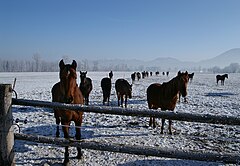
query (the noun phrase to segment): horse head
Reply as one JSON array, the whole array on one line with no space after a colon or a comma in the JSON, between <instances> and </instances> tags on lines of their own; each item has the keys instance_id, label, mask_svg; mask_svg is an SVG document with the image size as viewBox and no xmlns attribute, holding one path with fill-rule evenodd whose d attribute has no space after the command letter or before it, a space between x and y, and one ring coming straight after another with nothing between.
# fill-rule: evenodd
<instances>
[{"instance_id":1,"label":"horse head","mask_svg":"<svg viewBox=\"0 0 240 166\"><path fill-rule=\"evenodd\" d=\"M187 96L187 87L189 79L187 70L184 74L184 71L182 74L179 70L177 78L179 82L178 87L179 90L182 96L185 97Z\"/></svg>"},{"instance_id":2,"label":"horse head","mask_svg":"<svg viewBox=\"0 0 240 166\"><path fill-rule=\"evenodd\" d=\"M225 74L225 77L228 78L228 74Z\"/></svg>"},{"instance_id":3,"label":"horse head","mask_svg":"<svg viewBox=\"0 0 240 166\"><path fill-rule=\"evenodd\" d=\"M81 82L84 82L85 77L86 79L87 71L83 72L85 71L80 71L80 76Z\"/></svg>"},{"instance_id":4,"label":"horse head","mask_svg":"<svg viewBox=\"0 0 240 166\"><path fill-rule=\"evenodd\" d=\"M60 76L61 92L63 95L63 102L69 104L73 102L74 98L75 89L77 85L76 79L77 79L76 69L77 65L77 64L75 60L73 60L72 64L65 64L62 59L59 64L60 70Z\"/></svg>"}]
</instances>

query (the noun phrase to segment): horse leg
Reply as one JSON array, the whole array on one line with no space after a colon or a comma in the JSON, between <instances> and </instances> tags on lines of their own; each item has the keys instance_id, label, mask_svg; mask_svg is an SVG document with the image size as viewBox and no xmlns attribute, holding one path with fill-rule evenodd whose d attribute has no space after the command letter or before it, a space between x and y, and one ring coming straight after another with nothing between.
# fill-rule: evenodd
<instances>
[{"instance_id":1,"label":"horse leg","mask_svg":"<svg viewBox=\"0 0 240 166\"><path fill-rule=\"evenodd\" d=\"M122 94L121 99L121 105L123 108L123 101L124 99Z\"/></svg>"},{"instance_id":2,"label":"horse leg","mask_svg":"<svg viewBox=\"0 0 240 166\"><path fill-rule=\"evenodd\" d=\"M125 108L127 108L127 95L125 95Z\"/></svg>"},{"instance_id":3,"label":"horse leg","mask_svg":"<svg viewBox=\"0 0 240 166\"><path fill-rule=\"evenodd\" d=\"M107 100L107 104L109 107L109 100L110 100L108 96L106 100Z\"/></svg>"},{"instance_id":4,"label":"horse leg","mask_svg":"<svg viewBox=\"0 0 240 166\"><path fill-rule=\"evenodd\" d=\"M86 96L86 105L90 104L89 103L89 98L90 97Z\"/></svg>"},{"instance_id":5,"label":"horse leg","mask_svg":"<svg viewBox=\"0 0 240 166\"><path fill-rule=\"evenodd\" d=\"M150 127L153 125L154 128L154 124L155 120L154 117L150 117L149 124ZM154 108L154 107L149 101L148 105L149 109L156 109L158 108ZM155 127L156 127L156 126L155 125Z\"/></svg>"},{"instance_id":6,"label":"horse leg","mask_svg":"<svg viewBox=\"0 0 240 166\"><path fill-rule=\"evenodd\" d=\"M149 126L152 126L152 123L153 117L150 117L149 124Z\"/></svg>"},{"instance_id":7,"label":"horse leg","mask_svg":"<svg viewBox=\"0 0 240 166\"><path fill-rule=\"evenodd\" d=\"M80 140L81 138L81 127L80 129L82 122L82 118L79 118L81 119L76 122L75 123L76 129L75 127L76 133L76 140ZM77 159L81 159L83 155L81 148L82 147L77 147L77 149L78 153L76 157Z\"/></svg>"},{"instance_id":8,"label":"horse leg","mask_svg":"<svg viewBox=\"0 0 240 166\"><path fill-rule=\"evenodd\" d=\"M67 139L69 138L69 129L70 123L67 123L62 121L62 124L65 126L62 127L64 134L64 138ZM69 161L69 151L68 146L65 147L64 160L64 165L68 165Z\"/></svg>"},{"instance_id":9,"label":"horse leg","mask_svg":"<svg viewBox=\"0 0 240 166\"><path fill-rule=\"evenodd\" d=\"M169 134L172 135L172 129L171 124L172 126L172 120L169 119Z\"/></svg>"},{"instance_id":10,"label":"horse leg","mask_svg":"<svg viewBox=\"0 0 240 166\"><path fill-rule=\"evenodd\" d=\"M120 95L118 93L118 106L120 106Z\"/></svg>"},{"instance_id":11,"label":"horse leg","mask_svg":"<svg viewBox=\"0 0 240 166\"><path fill-rule=\"evenodd\" d=\"M159 133L163 134L164 125L165 121L165 119L162 119L162 121L161 132Z\"/></svg>"},{"instance_id":12,"label":"horse leg","mask_svg":"<svg viewBox=\"0 0 240 166\"><path fill-rule=\"evenodd\" d=\"M153 121L153 128L157 128L156 127L155 117L152 117Z\"/></svg>"},{"instance_id":13,"label":"horse leg","mask_svg":"<svg viewBox=\"0 0 240 166\"><path fill-rule=\"evenodd\" d=\"M184 97L184 102L187 103L188 102L186 97Z\"/></svg>"},{"instance_id":14,"label":"horse leg","mask_svg":"<svg viewBox=\"0 0 240 166\"><path fill-rule=\"evenodd\" d=\"M59 129L60 121L60 117L57 115L55 115L56 123L57 127L56 128L56 137L59 137L60 135Z\"/></svg>"},{"instance_id":15,"label":"horse leg","mask_svg":"<svg viewBox=\"0 0 240 166\"><path fill-rule=\"evenodd\" d=\"M180 104L181 100L181 95L179 91L179 97L178 101Z\"/></svg>"},{"instance_id":16,"label":"horse leg","mask_svg":"<svg viewBox=\"0 0 240 166\"><path fill-rule=\"evenodd\" d=\"M88 105L87 96L85 96L85 105Z\"/></svg>"}]
</instances>

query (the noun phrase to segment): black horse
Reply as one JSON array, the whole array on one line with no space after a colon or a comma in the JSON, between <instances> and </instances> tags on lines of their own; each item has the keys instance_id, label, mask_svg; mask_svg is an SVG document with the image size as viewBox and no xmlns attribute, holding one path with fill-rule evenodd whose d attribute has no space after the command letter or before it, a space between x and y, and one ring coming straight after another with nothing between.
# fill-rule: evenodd
<instances>
[{"instance_id":1,"label":"black horse","mask_svg":"<svg viewBox=\"0 0 240 166\"><path fill-rule=\"evenodd\" d=\"M102 79L101 82L101 86L103 94L103 105L104 105L106 101L108 106L109 104L110 97L111 91L111 79L107 77L106 77Z\"/></svg>"},{"instance_id":2,"label":"black horse","mask_svg":"<svg viewBox=\"0 0 240 166\"><path fill-rule=\"evenodd\" d=\"M113 72L111 71L110 70L109 75L109 76L111 80L113 76Z\"/></svg>"},{"instance_id":3,"label":"black horse","mask_svg":"<svg viewBox=\"0 0 240 166\"><path fill-rule=\"evenodd\" d=\"M85 105L88 105L89 103L89 95L92 90L93 86L92 84L92 80L88 77L86 77L87 71L85 72L80 71L80 77L81 81L80 83L80 87L79 87L84 97L85 101Z\"/></svg>"},{"instance_id":4,"label":"black horse","mask_svg":"<svg viewBox=\"0 0 240 166\"><path fill-rule=\"evenodd\" d=\"M228 78L228 74L223 74L225 75L217 75L216 77L216 81L218 85L218 81L221 80L221 85L224 85L225 78Z\"/></svg>"},{"instance_id":5,"label":"black horse","mask_svg":"<svg viewBox=\"0 0 240 166\"><path fill-rule=\"evenodd\" d=\"M194 75L194 73L190 73L192 74L188 74L188 75L190 82L192 82Z\"/></svg>"}]
</instances>

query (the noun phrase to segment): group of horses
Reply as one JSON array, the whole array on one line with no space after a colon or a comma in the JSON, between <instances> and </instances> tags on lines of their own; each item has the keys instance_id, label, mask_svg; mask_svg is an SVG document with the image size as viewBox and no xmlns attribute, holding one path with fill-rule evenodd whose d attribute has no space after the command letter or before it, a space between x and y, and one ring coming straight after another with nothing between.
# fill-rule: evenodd
<instances>
[{"instance_id":1,"label":"group of horses","mask_svg":"<svg viewBox=\"0 0 240 166\"><path fill-rule=\"evenodd\" d=\"M62 59L59 63L59 75L60 81L53 86L51 91L52 93L52 101L57 102L69 104L82 104L89 105L89 95L93 88L92 80L86 76L87 72L80 71L80 84L78 87L77 80L77 71L76 73L77 64L75 60L73 60L72 64L65 64ZM186 97L187 95L187 87L189 80L193 78L194 73L189 75L188 72L181 72L179 71L176 76L169 81L161 84L157 83L151 84L147 89L147 101L149 109L156 109L161 108L161 110L169 110L174 111L179 95ZM64 135L64 138L69 139L69 129L71 121L74 121L75 125L76 134L75 136L77 140L81 139L81 127L83 119L83 112L79 111L68 110L60 109L54 109L54 117L55 117L57 126L56 131L56 137L60 137L59 126L61 122ZM127 98L132 98L132 85L126 80L121 78L116 80L115 85L116 92L118 100L118 105L123 107L124 97L125 95L125 107L127 107ZM106 77L101 80L101 86L103 94L103 105L107 101L107 106L109 103L112 85L111 81L113 76L112 70L109 74L109 77ZM69 153L68 146L66 146L64 156L64 165L67 165L69 162ZM155 117L150 117L149 126L156 127ZM77 147L77 158L81 160L82 154L81 147ZM172 134L171 126L172 122L173 121L169 120L169 134ZM165 119L162 119L161 133L163 133ZM218 81L224 79L226 76L221 77L217 76Z\"/></svg>"},{"instance_id":2,"label":"group of horses","mask_svg":"<svg viewBox=\"0 0 240 166\"><path fill-rule=\"evenodd\" d=\"M143 79L147 77L148 77L150 76L148 75L153 76L153 72L151 70L150 72L146 71L142 71L141 73L139 72L135 72L131 74L131 76L132 84L136 79L136 77L138 81L142 78ZM156 70L155 75L158 76L160 72L158 70L157 72ZM170 72L168 70L166 73L167 77L168 76ZM162 75L165 75L165 72L162 72Z\"/></svg>"}]
</instances>

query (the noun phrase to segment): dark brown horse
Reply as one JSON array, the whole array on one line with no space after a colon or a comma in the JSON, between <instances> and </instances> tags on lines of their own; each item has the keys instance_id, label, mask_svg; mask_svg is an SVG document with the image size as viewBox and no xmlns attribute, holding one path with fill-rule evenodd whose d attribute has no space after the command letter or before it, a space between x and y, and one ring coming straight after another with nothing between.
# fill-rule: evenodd
<instances>
[{"instance_id":1,"label":"dark brown horse","mask_svg":"<svg viewBox=\"0 0 240 166\"><path fill-rule=\"evenodd\" d=\"M133 84L136 78L136 72L135 72L131 74L132 84Z\"/></svg>"},{"instance_id":2,"label":"dark brown horse","mask_svg":"<svg viewBox=\"0 0 240 166\"><path fill-rule=\"evenodd\" d=\"M76 69L77 65L76 61L75 60L70 64L64 64L63 60L61 60L59 64L60 70L60 82L56 83L53 87L51 91L52 93L52 100L53 102L57 102L69 104L82 104L84 103L84 99L82 94L78 87L76 79L77 79ZM54 109L54 115L56 119L57 128L56 135L58 138L60 134L59 131L59 127L60 121L63 126L62 125L62 129L64 133L64 138L68 139L69 137L69 128L71 121L74 121L76 128L76 139L79 140L81 139L81 129L80 129L82 122L82 118L83 112L70 110ZM68 164L69 160L69 156L68 147L65 147L65 152L64 165ZM76 158L80 159L82 155L81 148L77 148L78 153Z\"/></svg>"},{"instance_id":3,"label":"dark brown horse","mask_svg":"<svg viewBox=\"0 0 240 166\"><path fill-rule=\"evenodd\" d=\"M166 73L167 77L169 75L169 71L167 71Z\"/></svg>"},{"instance_id":4,"label":"dark brown horse","mask_svg":"<svg viewBox=\"0 0 240 166\"><path fill-rule=\"evenodd\" d=\"M81 81L80 83L80 87L79 87L85 99L85 105L88 105L89 103L89 95L92 90L93 86L92 84L92 80L88 77L86 77L87 73L87 71L85 72L80 71L80 77Z\"/></svg>"},{"instance_id":5,"label":"dark brown horse","mask_svg":"<svg viewBox=\"0 0 240 166\"><path fill-rule=\"evenodd\" d=\"M141 79L141 75L140 72L137 72L137 75L136 73L138 81Z\"/></svg>"},{"instance_id":6,"label":"dark brown horse","mask_svg":"<svg viewBox=\"0 0 240 166\"><path fill-rule=\"evenodd\" d=\"M125 107L127 107L127 97L132 98L132 85L129 84L127 80L123 79L117 79L115 83L115 87L117 96L118 98L118 106L120 106L120 98L121 100L121 105L123 108L123 103L124 97L125 95Z\"/></svg>"},{"instance_id":7,"label":"dark brown horse","mask_svg":"<svg viewBox=\"0 0 240 166\"><path fill-rule=\"evenodd\" d=\"M225 78L228 78L228 74L223 74L225 75L217 75L216 78L217 85L219 80L221 81L221 85L224 85Z\"/></svg>"},{"instance_id":8,"label":"dark brown horse","mask_svg":"<svg viewBox=\"0 0 240 166\"><path fill-rule=\"evenodd\" d=\"M104 105L106 101L108 106L109 104L110 97L111 91L111 86L112 88L111 82L111 78L105 77L101 80L101 86L103 94L103 105Z\"/></svg>"},{"instance_id":9,"label":"dark brown horse","mask_svg":"<svg viewBox=\"0 0 240 166\"><path fill-rule=\"evenodd\" d=\"M161 110L168 110L173 111L175 108L178 98L178 94L181 93L184 98L187 94L188 74L187 72L183 73L179 71L177 76L172 79L168 82L162 84L156 83L150 85L147 89L147 97L148 105L149 109L156 109L161 108ZM154 117L150 117L149 127L153 125L154 129L156 126L155 119ZM172 131L171 126L172 122L169 118L169 134L172 134ZM163 133L165 119L162 119L161 134Z\"/></svg>"},{"instance_id":10,"label":"dark brown horse","mask_svg":"<svg viewBox=\"0 0 240 166\"><path fill-rule=\"evenodd\" d=\"M192 74L188 74L190 82L192 82L194 75L194 73L190 73Z\"/></svg>"}]
</instances>

